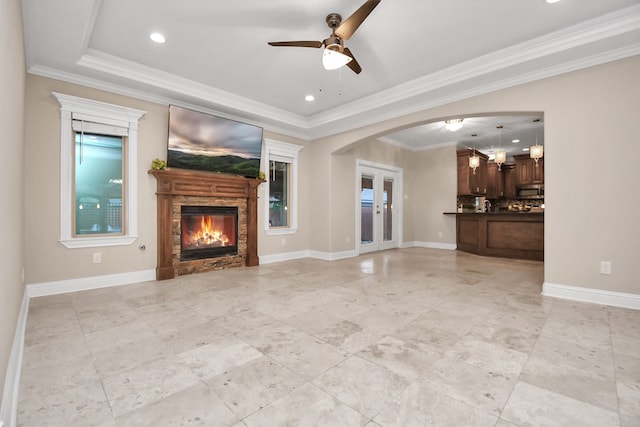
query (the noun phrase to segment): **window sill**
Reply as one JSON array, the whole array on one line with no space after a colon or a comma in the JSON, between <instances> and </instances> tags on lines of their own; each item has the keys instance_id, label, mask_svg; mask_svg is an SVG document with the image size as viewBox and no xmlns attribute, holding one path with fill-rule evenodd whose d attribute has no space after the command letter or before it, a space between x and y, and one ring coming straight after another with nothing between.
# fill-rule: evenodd
<instances>
[{"instance_id":1,"label":"window sill","mask_svg":"<svg viewBox=\"0 0 640 427\"><path fill-rule=\"evenodd\" d=\"M294 234L297 232L297 228L275 228L271 229L271 228L264 231L268 235L283 235Z\"/></svg>"},{"instance_id":2,"label":"window sill","mask_svg":"<svg viewBox=\"0 0 640 427\"><path fill-rule=\"evenodd\" d=\"M80 248L98 247L109 246L122 246L131 244L139 237L123 236L117 237L106 237L84 238L79 238L58 241L64 246L71 249Z\"/></svg>"}]
</instances>

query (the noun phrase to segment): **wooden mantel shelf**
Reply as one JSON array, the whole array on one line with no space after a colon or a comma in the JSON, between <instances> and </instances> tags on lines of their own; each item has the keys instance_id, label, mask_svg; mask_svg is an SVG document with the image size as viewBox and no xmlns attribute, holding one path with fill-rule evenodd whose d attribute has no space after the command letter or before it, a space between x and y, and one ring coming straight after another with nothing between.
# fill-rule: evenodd
<instances>
[{"instance_id":1,"label":"wooden mantel shelf","mask_svg":"<svg viewBox=\"0 0 640 427\"><path fill-rule=\"evenodd\" d=\"M176 276L176 268L173 251L172 209L174 201L182 196L190 196L211 198L242 199L246 201L246 221L247 237L245 266L257 266L259 262L257 251L257 187L265 180L203 171L176 169L152 170L147 172L157 178L157 213L158 247L156 276L157 280L169 279Z\"/></svg>"},{"instance_id":2,"label":"wooden mantel shelf","mask_svg":"<svg viewBox=\"0 0 640 427\"><path fill-rule=\"evenodd\" d=\"M218 197L250 197L251 189L256 189L258 185L265 180L201 171L177 169L151 170L147 172L154 175L158 181L158 185L156 194L169 195L184 195Z\"/></svg>"}]
</instances>

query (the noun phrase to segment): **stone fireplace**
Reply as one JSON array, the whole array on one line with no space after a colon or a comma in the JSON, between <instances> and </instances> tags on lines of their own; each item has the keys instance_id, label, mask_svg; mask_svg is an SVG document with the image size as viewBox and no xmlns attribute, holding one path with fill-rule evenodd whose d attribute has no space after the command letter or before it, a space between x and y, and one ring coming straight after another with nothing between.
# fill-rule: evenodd
<instances>
[{"instance_id":1,"label":"stone fireplace","mask_svg":"<svg viewBox=\"0 0 640 427\"><path fill-rule=\"evenodd\" d=\"M245 266L254 266L259 264L257 253L257 187L263 180L207 172L177 169L148 171L157 178L158 264L156 270L156 280L168 279L181 275L218 269Z\"/></svg>"},{"instance_id":2,"label":"stone fireplace","mask_svg":"<svg viewBox=\"0 0 640 427\"><path fill-rule=\"evenodd\" d=\"M237 236L238 232L238 207L212 206L194 206L181 204L179 236L180 240L180 261L213 258L224 256L234 256L238 254Z\"/></svg>"}]
</instances>

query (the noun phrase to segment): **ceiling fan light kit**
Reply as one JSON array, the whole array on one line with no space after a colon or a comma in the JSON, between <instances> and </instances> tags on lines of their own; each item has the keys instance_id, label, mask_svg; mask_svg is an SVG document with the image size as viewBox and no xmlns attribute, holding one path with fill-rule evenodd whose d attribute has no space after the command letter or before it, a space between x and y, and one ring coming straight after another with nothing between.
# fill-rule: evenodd
<instances>
[{"instance_id":1,"label":"ceiling fan light kit","mask_svg":"<svg viewBox=\"0 0 640 427\"><path fill-rule=\"evenodd\" d=\"M268 42L269 46L284 47L301 47L320 48L324 46L323 57L322 62L325 69L330 70L338 69L345 65L358 75L363 70L360 66L351 51L343 45L343 40L348 40L362 23L379 3L382 0L367 0L363 5L344 21L339 13L331 13L326 16L326 23L332 31L331 35L323 41L300 41Z\"/></svg>"},{"instance_id":2,"label":"ceiling fan light kit","mask_svg":"<svg viewBox=\"0 0 640 427\"><path fill-rule=\"evenodd\" d=\"M323 59L322 57L323 67L327 70L334 70L340 68L350 62L352 58L342 53L337 50L333 50L326 48L323 52Z\"/></svg>"}]
</instances>

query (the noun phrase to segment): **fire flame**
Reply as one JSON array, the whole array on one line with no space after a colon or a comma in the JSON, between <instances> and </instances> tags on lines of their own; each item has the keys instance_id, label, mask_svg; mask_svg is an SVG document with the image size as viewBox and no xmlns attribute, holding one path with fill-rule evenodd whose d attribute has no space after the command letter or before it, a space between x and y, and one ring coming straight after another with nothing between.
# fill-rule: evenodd
<instances>
[{"instance_id":1,"label":"fire flame","mask_svg":"<svg viewBox=\"0 0 640 427\"><path fill-rule=\"evenodd\" d=\"M201 225L200 229L191 234L191 242L197 245L207 245L226 246L229 242L229 238L220 230L215 228L213 224L213 218L210 216L203 216L201 220Z\"/></svg>"}]
</instances>

